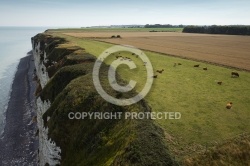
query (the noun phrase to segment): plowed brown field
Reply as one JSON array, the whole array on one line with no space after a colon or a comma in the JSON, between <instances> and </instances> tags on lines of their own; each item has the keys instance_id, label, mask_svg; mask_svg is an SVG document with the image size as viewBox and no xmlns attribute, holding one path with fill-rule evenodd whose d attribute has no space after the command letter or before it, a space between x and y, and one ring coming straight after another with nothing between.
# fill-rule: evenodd
<instances>
[{"instance_id":1,"label":"plowed brown field","mask_svg":"<svg viewBox=\"0 0 250 166\"><path fill-rule=\"evenodd\" d=\"M63 33L70 36L85 38L94 38L101 41L117 44L127 45L131 45L141 49L172 55L179 56L185 58L209 62L221 65L223 65L250 71L250 36L219 35L197 34L193 34L170 32L87 32L79 33ZM123 38L110 38L110 36L119 34Z\"/></svg>"}]
</instances>

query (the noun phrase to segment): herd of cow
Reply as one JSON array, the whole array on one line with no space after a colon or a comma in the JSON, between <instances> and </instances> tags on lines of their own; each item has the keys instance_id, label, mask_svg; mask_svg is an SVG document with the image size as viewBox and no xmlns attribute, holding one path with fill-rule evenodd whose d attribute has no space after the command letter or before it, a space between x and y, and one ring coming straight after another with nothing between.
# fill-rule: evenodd
<instances>
[{"instance_id":1,"label":"herd of cow","mask_svg":"<svg viewBox=\"0 0 250 166\"><path fill-rule=\"evenodd\" d=\"M239 77L239 73L237 72L231 72L231 77L234 78L238 78ZM230 102L226 104L226 108L229 109L233 108L232 107L232 104L234 103ZM156 70L156 72L161 74L164 70L165 69L160 69L162 70ZM183 65L180 63L174 63L174 67L176 67L178 65ZM217 81L217 84L222 85L222 81ZM159 76L156 74L151 77L156 78ZM194 67L200 67L200 65L198 64L196 65L192 66ZM208 70L208 68L206 67L204 67L203 70Z\"/></svg>"},{"instance_id":2,"label":"herd of cow","mask_svg":"<svg viewBox=\"0 0 250 166\"><path fill-rule=\"evenodd\" d=\"M132 61L131 58L127 57L124 57L119 55L115 57L117 58L115 59L126 60ZM162 70L156 70L156 74L153 75L152 78L157 78L158 76L158 74L162 74L164 70L165 69L160 69ZM239 73L237 72L231 72L231 77L233 78L237 78L239 77ZM232 104L234 103L230 102L228 103L227 103L226 107L227 109L231 109L232 108ZM174 63L173 67L174 66L175 68L178 64L178 66L183 64L179 63ZM194 65L193 67L197 68L201 66L198 64ZM223 82L221 81L217 81L217 84L222 85ZM208 69L207 67L203 67L203 70L207 71ZM137 55L133 53L131 54L136 56L136 58L138 58L138 55ZM144 62L144 66L148 65L146 64L148 63Z\"/></svg>"},{"instance_id":3,"label":"herd of cow","mask_svg":"<svg viewBox=\"0 0 250 166\"><path fill-rule=\"evenodd\" d=\"M238 78L239 77L239 73L237 72L232 72L231 75L232 78ZM161 74L164 70L164 69L160 70L156 70L156 72ZM183 65L180 63L174 63L174 67L176 67L178 65ZM156 78L159 76L156 74L151 77ZM222 81L218 81L217 84L222 85ZM196 65L194 65L194 67L198 67L201 65L198 64ZM206 67L204 67L203 70L208 70L208 68Z\"/></svg>"},{"instance_id":4,"label":"herd of cow","mask_svg":"<svg viewBox=\"0 0 250 166\"><path fill-rule=\"evenodd\" d=\"M239 77L239 73L237 72L231 72L231 77L234 78L238 78ZM222 85L222 81L218 81L217 84ZM203 70L208 70L208 68L206 67L204 67ZM194 67L198 67L201 65L197 64L199 65L194 65Z\"/></svg>"}]
</instances>

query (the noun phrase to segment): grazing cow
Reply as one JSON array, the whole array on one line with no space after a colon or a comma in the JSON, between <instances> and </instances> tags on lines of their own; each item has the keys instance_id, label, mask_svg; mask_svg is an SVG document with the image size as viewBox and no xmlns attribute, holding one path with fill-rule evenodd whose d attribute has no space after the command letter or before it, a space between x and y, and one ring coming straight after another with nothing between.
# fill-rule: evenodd
<instances>
[{"instance_id":1,"label":"grazing cow","mask_svg":"<svg viewBox=\"0 0 250 166\"><path fill-rule=\"evenodd\" d=\"M217 84L222 85L222 81L218 81Z\"/></svg>"},{"instance_id":2,"label":"grazing cow","mask_svg":"<svg viewBox=\"0 0 250 166\"><path fill-rule=\"evenodd\" d=\"M208 70L206 66L205 68L202 69L204 70Z\"/></svg>"},{"instance_id":3,"label":"grazing cow","mask_svg":"<svg viewBox=\"0 0 250 166\"><path fill-rule=\"evenodd\" d=\"M239 73L236 72L232 72L231 75L231 77L235 78L239 77Z\"/></svg>"},{"instance_id":4,"label":"grazing cow","mask_svg":"<svg viewBox=\"0 0 250 166\"><path fill-rule=\"evenodd\" d=\"M178 63L178 65L183 65L180 63Z\"/></svg>"},{"instance_id":5,"label":"grazing cow","mask_svg":"<svg viewBox=\"0 0 250 166\"><path fill-rule=\"evenodd\" d=\"M164 70L165 69L163 69L161 70L157 70L155 71L161 74Z\"/></svg>"},{"instance_id":6,"label":"grazing cow","mask_svg":"<svg viewBox=\"0 0 250 166\"><path fill-rule=\"evenodd\" d=\"M151 77L156 78L157 78L157 75L154 75Z\"/></svg>"},{"instance_id":7,"label":"grazing cow","mask_svg":"<svg viewBox=\"0 0 250 166\"><path fill-rule=\"evenodd\" d=\"M194 65L194 67L199 67L199 65Z\"/></svg>"},{"instance_id":8,"label":"grazing cow","mask_svg":"<svg viewBox=\"0 0 250 166\"><path fill-rule=\"evenodd\" d=\"M231 109L232 108L232 104L234 103L230 102L228 103L227 103L226 107L227 109Z\"/></svg>"},{"instance_id":9,"label":"grazing cow","mask_svg":"<svg viewBox=\"0 0 250 166\"><path fill-rule=\"evenodd\" d=\"M132 53L132 55L135 55L135 53Z\"/></svg>"},{"instance_id":10,"label":"grazing cow","mask_svg":"<svg viewBox=\"0 0 250 166\"><path fill-rule=\"evenodd\" d=\"M123 57L119 55L119 57L117 54L116 58L119 59L117 58L121 58Z\"/></svg>"}]
</instances>

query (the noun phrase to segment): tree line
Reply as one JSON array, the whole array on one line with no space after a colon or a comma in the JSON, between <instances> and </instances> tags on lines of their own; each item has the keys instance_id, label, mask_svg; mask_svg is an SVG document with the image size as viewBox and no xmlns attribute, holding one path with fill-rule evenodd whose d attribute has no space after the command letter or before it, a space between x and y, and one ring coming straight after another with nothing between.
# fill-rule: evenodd
<instances>
[{"instance_id":1,"label":"tree line","mask_svg":"<svg viewBox=\"0 0 250 166\"><path fill-rule=\"evenodd\" d=\"M185 26L181 25L177 25L165 24L147 24L143 27L146 28L182 28Z\"/></svg>"},{"instance_id":2,"label":"tree line","mask_svg":"<svg viewBox=\"0 0 250 166\"><path fill-rule=\"evenodd\" d=\"M250 26L236 25L222 26L218 26L214 25L212 26L185 26L183 30L184 33L198 33L215 34L221 34L238 35L250 35Z\"/></svg>"}]
</instances>

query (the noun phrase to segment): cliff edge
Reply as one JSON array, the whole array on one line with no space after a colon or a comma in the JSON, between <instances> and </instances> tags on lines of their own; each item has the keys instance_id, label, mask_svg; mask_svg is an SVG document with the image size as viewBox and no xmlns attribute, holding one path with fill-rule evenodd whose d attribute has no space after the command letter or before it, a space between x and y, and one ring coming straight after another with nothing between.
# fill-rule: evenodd
<instances>
[{"instance_id":1,"label":"cliff edge","mask_svg":"<svg viewBox=\"0 0 250 166\"><path fill-rule=\"evenodd\" d=\"M177 165L170 155L168 149L163 140L163 131L149 119L143 119L139 120L131 119L76 119L72 120L68 116L70 112L135 112L146 112L151 111L145 99L131 106L122 107L111 104L105 101L95 90L92 79L92 72L93 66L96 60L95 56L89 54L83 49L70 43L64 39L44 33L39 34L32 38L32 44L35 63L38 87L36 92L37 98L36 102L37 106L37 122L39 130L39 164L42 165L137 165ZM109 85L107 77L108 69L108 65L102 65L100 72L100 79L104 82L103 86L108 93L120 98L120 94L112 89ZM128 95L135 93L132 90ZM124 81L119 78L121 82Z\"/></svg>"}]
</instances>

